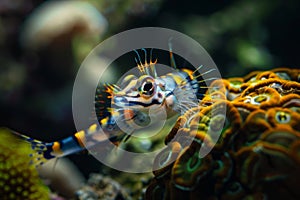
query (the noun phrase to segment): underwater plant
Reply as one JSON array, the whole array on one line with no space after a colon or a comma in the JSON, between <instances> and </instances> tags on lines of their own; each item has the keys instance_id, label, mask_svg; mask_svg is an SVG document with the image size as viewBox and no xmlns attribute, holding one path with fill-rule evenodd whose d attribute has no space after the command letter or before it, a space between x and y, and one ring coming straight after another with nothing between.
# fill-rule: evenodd
<instances>
[{"instance_id":1,"label":"underwater plant","mask_svg":"<svg viewBox=\"0 0 300 200\"><path fill-rule=\"evenodd\" d=\"M155 177L147 189L145 199L152 199L289 199L299 199L300 195L298 187L300 175L300 158L299 154L300 140L300 69L279 68L269 71L253 72L242 78L232 78L214 81L211 86L214 91L203 98L199 105L201 109L195 111L188 111L178 119L176 124L165 140L167 146L156 158L155 165L159 165L160 169L153 171ZM200 156L200 149L209 147L214 144L214 133L221 130L221 135L212 149L204 158ZM192 140L192 145L182 148L184 142L188 139ZM173 160L174 156L177 160L173 163L168 162L168 158ZM222 108L226 108L226 113L219 112Z\"/></svg>"},{"instance_id":2,"label":"underwater plant","mask_svg":"<svg viewBox=\"0 0 300 200\"><path fill-rule=\"evenodd\" d=\"M16 136L11 133L8 129L2 128L0 130L0 141L1 139L0 148L0 199L5 200L25 200L45 200L50 199L50 194L48 189L43 183L39 176L38 172L34 166L29 164L30 160L29 156L33 151L28 144L23 141L18 140Z\"/></svg>"}]
</instances>

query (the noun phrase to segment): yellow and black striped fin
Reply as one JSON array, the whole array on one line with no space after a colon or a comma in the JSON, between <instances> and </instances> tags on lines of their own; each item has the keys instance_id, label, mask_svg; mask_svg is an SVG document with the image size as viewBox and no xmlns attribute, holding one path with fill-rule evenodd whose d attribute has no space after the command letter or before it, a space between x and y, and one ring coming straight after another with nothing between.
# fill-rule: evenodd
<instances>
[{"instance_id":1,"label":"yellow and black striped fin","mask_svg":"<svg viewBox=\"0 0 300 200\"><path fill-rule=\"evenodd\" d=\"M12 133L20 139L27 142L29 144L30 144L32 150L33 150L31 154L29 154L30 160L30 164L32 164L36 166L40 166L41 165L48 160L44 155L45 151L46 153L48 148L47 145L47 143L40 141L24 135L12 130L10 130L11 132Z\"/></svg>"}]
</instances>

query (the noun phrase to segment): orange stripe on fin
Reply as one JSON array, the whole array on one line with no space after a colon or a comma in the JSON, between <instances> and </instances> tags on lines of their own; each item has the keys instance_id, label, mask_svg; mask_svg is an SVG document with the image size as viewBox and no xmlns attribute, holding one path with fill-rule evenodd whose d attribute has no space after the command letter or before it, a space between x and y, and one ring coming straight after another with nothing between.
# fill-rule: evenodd
<instances>
[{"instance_id":1,"label":"orange stripe on fin","mask_svg":"<svg viewBox=\"0 0 300 200\"><path fill-rule=\"evenodd\" d=\"M81 147L82 147L86 146L84 145L85 141L84 137L85 139L85 131L82 130L80 131L76 133L75 132L75 136L77 140L77 141Z\"/></svg>"},{"instance_id":2,"label":"orange stripe on fin","mask_svg":"<svg viewBox=\"0 0 300 200\"><path fill-rule=\"evenodd\" d=\"M88 129L89 134L96 132L97 128L97 124L92 124L94 125L91 125Z\"/></svg>"},{"instance_id":3,"label":"orange stripe on fin","mask_svg":"<svg viewBox=\"0 0 300 200\"><path fill-rule=\"evenodd\" d=\"M54 153L57 154L62 154L63 153L61 149L61 146L59 142L53 142L52 148Z\"/></svg>"}]
</instances>

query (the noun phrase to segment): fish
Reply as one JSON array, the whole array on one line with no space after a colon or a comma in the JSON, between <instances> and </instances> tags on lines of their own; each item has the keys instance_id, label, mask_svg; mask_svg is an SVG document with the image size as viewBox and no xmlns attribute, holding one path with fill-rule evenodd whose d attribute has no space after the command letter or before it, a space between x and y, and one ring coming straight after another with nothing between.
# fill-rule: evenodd
<instances>
[{"instance_id":1,"label":"fish","mask_svg":"<svg viewBox=\"0 0 300 200\"><path fill-rule=\"evenodd\" d=\"M30 155L33 159L33 163L40 165L50 159L62 157L82 151L86 149L106 142L110 142L117 146L121 143L126 141L132 136L133 132L146 127L157 122L162 111L166 113L168 118L181 115L191 108L198 106L199 101L199 94L200 83L206 80L198 80L201 75L198 71L202 65L195 70L184 68L178 68L176 65L171 43L169 41L169 47L170 65L173 70L169 73L159 76L156 70L157 59L153 61L152 56L152 48L150 51L150 61L147 60L147 51L145 48L133 51L136 53L135 61L140 75L130 74L124 77L119 85L115 84L104 84L105 92L108 94L106 99L112 106L108 108L103 107L98 109L102 113L104 108L107 115L100 114L99 123L91 124L87 129L79 131L63 139L51 142L46 142L38 140L20 133L14 132L19 138L31 144L32 149L37 153ZM143 63L139 51L144 52L145 56Z\"/></svg>"}]
</instances>

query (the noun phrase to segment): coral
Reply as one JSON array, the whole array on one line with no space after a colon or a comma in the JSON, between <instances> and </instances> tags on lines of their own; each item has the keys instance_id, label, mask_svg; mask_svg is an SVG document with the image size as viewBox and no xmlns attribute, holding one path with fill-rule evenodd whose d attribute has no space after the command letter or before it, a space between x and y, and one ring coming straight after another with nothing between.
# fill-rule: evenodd
<instances>
[{"instance_id":1,"label":"coral","mask_svg":"<svg viewBox=\"0 0 300 200\"><path fill-rule=\"evenodd\" d=\"M233 78L214 81L206 95L199 104L199 108L193 108L180 117L174 127L166 138L167 147L158 154L155 160L153 173L155 177L148 187L145 195L146 199L286 199L300 199L300 193L298 188L300 175L300 156L299 152L300 142L300 69L294 69L280 68L269 71L261 72L253 72L242 78Z\"/></svg>"},{"instance_id":2,"label":"coral","mask_svg":"<svg viewBox=\"0 0 300 200\"><path fill-rule=\"evenodd\" d=\"M34 166L29 164L30 160L28 155L32 153L32 151L28 144L23 141L18 140L8 129L1 128L0 131L0 190L0 199L4 200L7 199L21 200L25 199L32 200L44 200L49 199L49 192L48 187L44 186Z\"/></svg>"},{"instance_id":3,"label":"coral","mask_svg":"<svg viewBox=\"0 0 300 200\"><path fill-rule=\"evenodd\" d=\"M146 173L136 173L122 172L107 167L106 170L104 167L104 174L108 174L124 188L126 188L132 200L133 199L141 199L141 198L145 192L145 188L150 182L154 175L150 172Z\"/></svg>"},{"instance_id":4,"label":"coral","mask_svg":"<svg viewBox=\"0 0 300 200\"><path fill-rule=\"evenodd\" d=\"M120 184L108 177L105 177L99 174L90 174L90 177L86 185L81 188L81 189L77 191L77 199L79 200L83 200L87 199L92 200L103 200L101 199L109 200L113 200L117 199L120 200L131 199L128 195L126 191L124 190Z\"/></svg>"}]
</instances>

